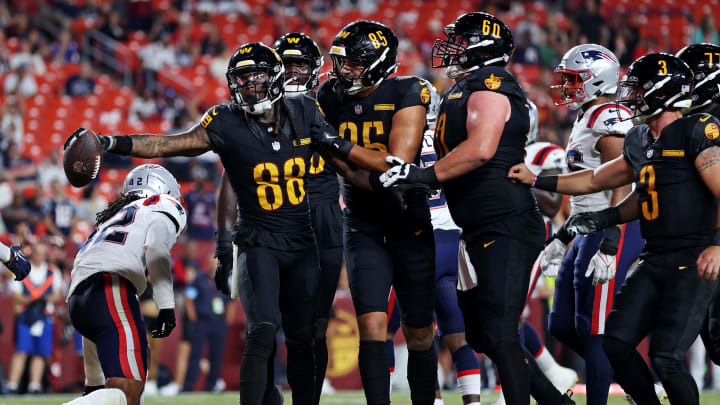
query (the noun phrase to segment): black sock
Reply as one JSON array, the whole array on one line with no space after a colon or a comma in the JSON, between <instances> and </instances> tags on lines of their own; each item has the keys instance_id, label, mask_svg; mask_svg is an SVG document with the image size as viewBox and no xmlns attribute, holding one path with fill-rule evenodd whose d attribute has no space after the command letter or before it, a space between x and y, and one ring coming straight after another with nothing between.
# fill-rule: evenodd
<instances>
[{"instance_id":1,"label":"black sock","mask_svg":"<svg viewBox=\"0 0 720 405\"><path fill-rule=\"evenodd\" d=\"M537 401L539 405L557 405L562 404L563 399L562 394L556 389L537 365L533 357L526 348L522 347L529 362L530 382L530 391L533 398Z\"/></svg>"},{"instance_id":2,"label":"black sock","mask_svg":"<svg viewBox=\"0 0 720 405\"><path fill-rule=\"evenodd\" d=\"M283 401L282 393L278 389L274 382L274 373L275 357L277 350L277 341L275 341L272 351L267 362L267 374L266 386L263 398L263 405L282 405L282 399Z\"/></svg>"},{"instance_id":3,"label":"black sock","mask_svg":"<svg viewBox=\"0 0 720 405\"><path fill-rule=\"evenodd\" d=\"M694 380L679 360L673 358L652 356L651 360L653 367L658 374L668 395L668 398L672 404L686 404L690 405L699 403L699 395L697 386Z\"/></svg>"},{"instance_id":4,"label":"black sock","mask_svg":"<svg viewBox=\"0 0 720 405\"><path fill-rule=\"evenodd\" d=\"M661 405L654 390L654 382L649 369L643 359L634 347L610 336L603 336L603 348L614 370L614 378L638 405Z\"/></svg>"},{"instance_id":5,"label":"black sock","mask_svg":"<svg viewBox=\"0 0 720 405\"><path fill-rule=\"evenodd\" d=\"M287 378L292 391L292 403L300 405L312 405L315 397L315 362L312 341L308 343L296 343L286 340L287 352Z\"/></svg>"},{"instance_id":6,"label":"black sock","mask_svg":"<svg viewBox=\"0 0 720 405\"><path fill-rule=\"evenodd\" d=\"M435 399L435 387L437 383L437 354L433 345L427 349L422 351L408 350L408 354L407 377L411 392L411 401L413 405L432 405Z\"/></svg>"},{"instance_id":7,"label":"black sock","mask_svg":"<svg viewBox=\"0 0 720 405\"><path fill-rule=\"evenodd\" d=\"M528 405L530 400L530 361L526 355L526 352L519 342L498 343L487 353L496 365L503 387L503 394L506 401L507 405Z\"/></svg>"},{"instance_id":8,"label":"black sock","mask_svg":"<svg viewBox=\"0 0 720 405\"><path fill-rule=\"evenodd\" d=\"M325 378L328 360L328 356L327 341L325 335L321 338L316 338L315 341L314 351L315 355L316 377L315 390L315 405L319 405L320 397L324 379Z\"/></svg>"},{"instance_id":9,"label":"black sock","mask_svg":"<svg viewBox=\"0 0 720 405\"><path fill-rule=\"evenodd\" d=\"M389 374L385 352L385 341L360 341L359 354L359 367L364 390L366 398L367 405L390 405L389 392L390 388L389 385L390 381Z\"/></svg>"},{"instance_id":10,"label":"black sock","mask_svg":"<svg viewBox=\"0 0 720 405\"><path fill-rule=\"evenodd\" d=\"M240 401L241 405L262 405L267 381L267 373L268 359L273 350L275 342L275 327L267 323L262 323L255 326L248 332L246 344L244 348L240 371Z\"/></svg>"}]
</instances>

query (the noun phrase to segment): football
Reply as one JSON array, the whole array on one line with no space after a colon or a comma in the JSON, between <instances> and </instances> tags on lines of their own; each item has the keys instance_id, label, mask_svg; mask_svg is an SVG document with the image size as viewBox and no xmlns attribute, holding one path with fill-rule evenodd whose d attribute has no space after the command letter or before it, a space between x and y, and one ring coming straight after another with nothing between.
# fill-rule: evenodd
<instances>
[{"instance_id":1,"label":"football","mask_svg":"<svg viewBox=\"0 0 720 405\"><path fill-rule=\"evenodd\" d=\"M82 130L77 137L73 138L69 143L65 151L63 162L64 169L66 176L71 184L76 187L83 187L90 183L97 175L100 169L102 162L102 156L100 144L98 139L94 132L90 130Z\"/></svg>"}]
</instances>

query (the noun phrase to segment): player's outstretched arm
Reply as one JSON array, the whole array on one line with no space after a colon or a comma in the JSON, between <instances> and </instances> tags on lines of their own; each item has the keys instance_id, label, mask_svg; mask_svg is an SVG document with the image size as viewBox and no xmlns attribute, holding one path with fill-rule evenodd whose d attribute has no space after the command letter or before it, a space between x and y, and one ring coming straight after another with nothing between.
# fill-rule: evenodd
<instances>
[{"instance_id":1,"label":"player's outstretched arm","mask_svg":"<svg viewBox=\"0 0 720 405\"><path fill-rule=\"evenodd\" d=\"M720 198L720 146L712 146L700 152L695 160L695 167L706 185L716 198ZM701 253L697 261L698 275L704 279L713 281L717 280L720 273L720 204L718 210L718 215L716 220L715 235L714 233L712 244Z\"/></svg>"},{"instance_id":2,"label":"player's outstretched arm","mask_svg":"<svg viewBox=\"0 0 720 405\"><path fill-rule=\"evenodd\" d=\"M578 195L589 194L601 191L614 189L632 183L634 174L632 168L622 155L594 169L587 169L566 175L537 177L522 163L514 166L510 169L507 176L511 181L535 187L540 189L568 195Z\"/></svg>"}]
</instances>

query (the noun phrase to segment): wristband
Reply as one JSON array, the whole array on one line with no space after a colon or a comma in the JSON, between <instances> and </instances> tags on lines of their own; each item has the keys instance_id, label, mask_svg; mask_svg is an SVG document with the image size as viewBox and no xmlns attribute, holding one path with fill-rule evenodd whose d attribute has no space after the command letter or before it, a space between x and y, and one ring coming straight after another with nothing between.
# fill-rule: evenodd
<instances>
[{"instance_id":1,"label":"wristband","mask_svg":"<svg viewBox=\"0 0 720 405\"><path fill-rule=\"evenodd\" d=\"M557 191L558 176L543 176L537 177L537 175L532 185L536 188L548 191L555 192Z\"/></svg>"},{"instance_id":2,"label":"wristband","mask_svg":"<svg viewBox=\"0 0 720 405\"><path fill-rule=\"evenodd\" d=\"M533 180L530 186L532 188L534 188L538 179L538 175L534 176Z\"/></svg>"},{"instance_id":3,"label":"wristband","mask_svg":"<svg viewBox=\"0 0 720 405\"><path fill-rule=\"evenodd\" d=\"M720 228L716 228L714 231L712 241L712 245L719 246L720 246Z\"/></svg>"},{"instance_id":4,"label":"wristband","mask_svg":"<svg viewBox=\"0 0 720 405\"><path fill-rule=\"evenodd\" d=\"M110 142L107 151L117 154L126 156L130 154L132 150L133 144L132 139L127 135L120 135L113 137L115 142Z\"/></svg>"}]
</instances>

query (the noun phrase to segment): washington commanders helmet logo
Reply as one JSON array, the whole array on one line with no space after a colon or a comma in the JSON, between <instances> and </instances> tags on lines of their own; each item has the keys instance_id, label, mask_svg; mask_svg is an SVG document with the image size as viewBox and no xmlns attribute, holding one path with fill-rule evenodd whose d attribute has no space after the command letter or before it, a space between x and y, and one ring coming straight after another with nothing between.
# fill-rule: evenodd
<instances>
[{"instance_id":1,"label":"washington commanders helmet logo","mask_svg":"<svg viewBox=\"0 0 720 405\"><path fill-rule=\"evenodd\" d=\"M487 88L491 90L497 90L501 85L501 81L502 77L498 77L493 74L491 74L489 78L485 79L484 83Z\"/></svg>"}]
</instances>

